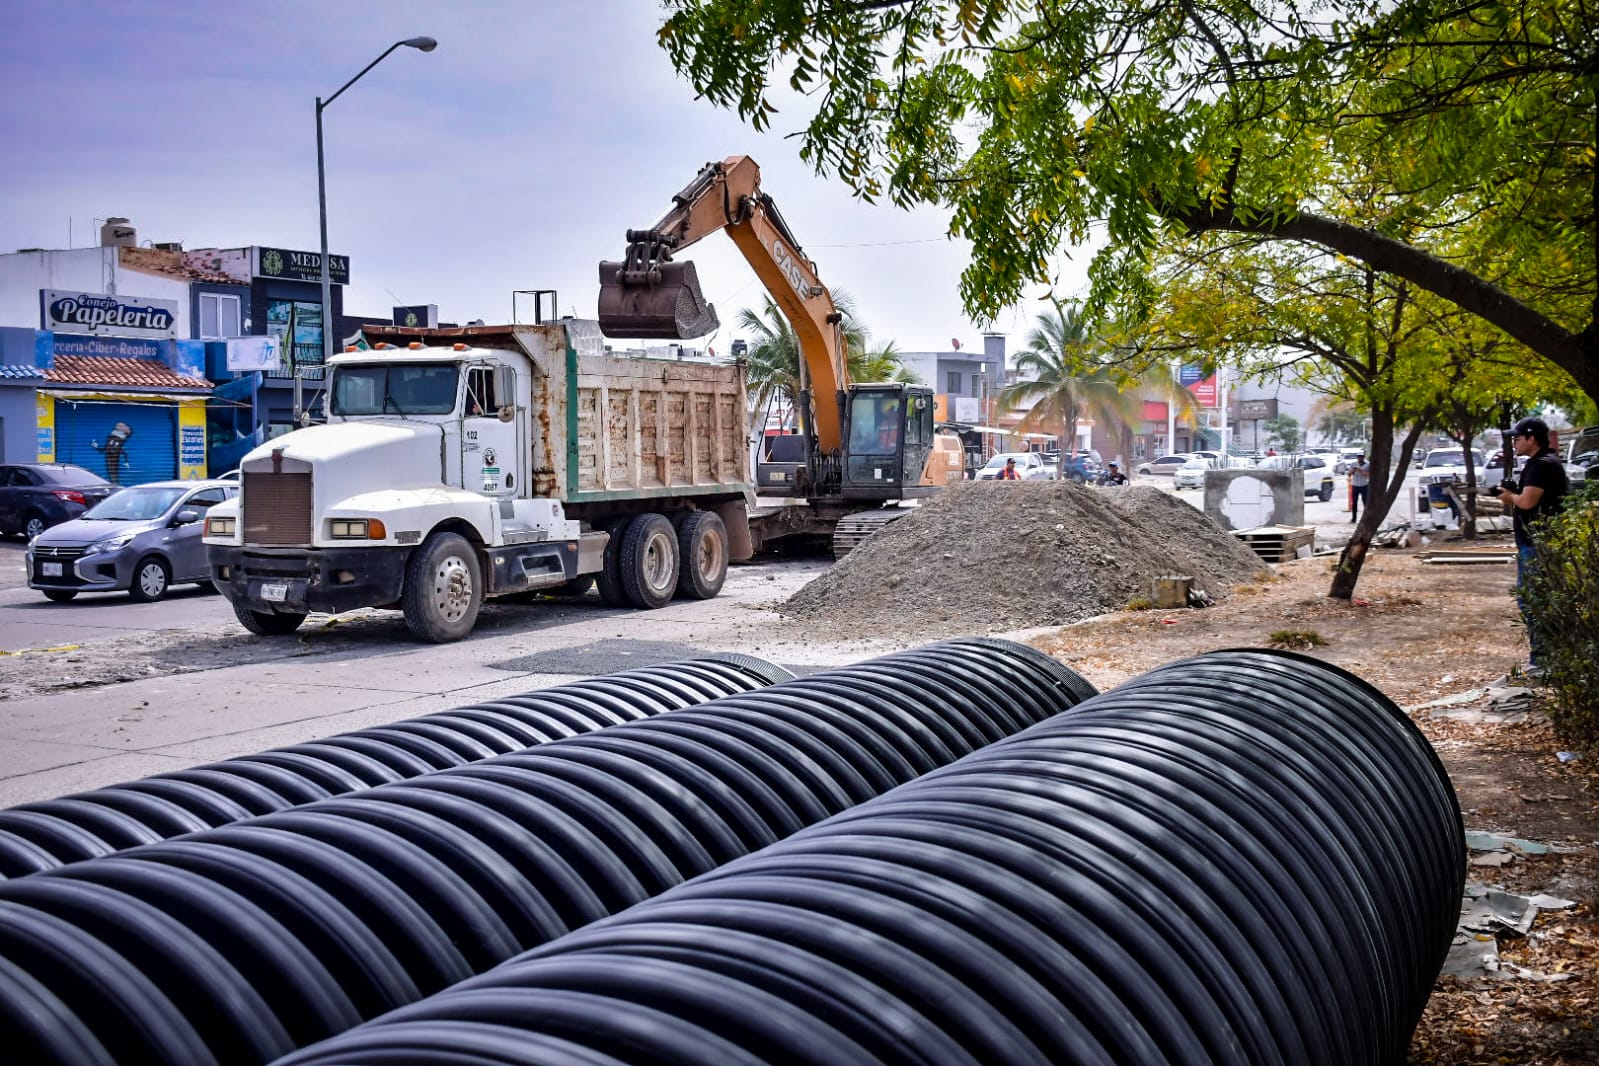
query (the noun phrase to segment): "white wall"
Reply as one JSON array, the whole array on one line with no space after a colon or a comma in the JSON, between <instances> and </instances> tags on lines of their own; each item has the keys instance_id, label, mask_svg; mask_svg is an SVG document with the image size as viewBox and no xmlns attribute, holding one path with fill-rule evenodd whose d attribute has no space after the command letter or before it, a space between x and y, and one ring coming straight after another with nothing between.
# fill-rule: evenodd
<instances>
[{"instance_id":1,"label":"white wall","mask_svg":"<svg viewBox=\"0 0 1599 1066\"><path fill-rule=\"evenodd\" d=\"M181 339L191 337L188 281L122 269L115 248L94 247L77 249L14 253L0 256L0 325L40 329L39 290L46 289L169 300L177 302L176 336Z\"/></svg>"}]
</instances>

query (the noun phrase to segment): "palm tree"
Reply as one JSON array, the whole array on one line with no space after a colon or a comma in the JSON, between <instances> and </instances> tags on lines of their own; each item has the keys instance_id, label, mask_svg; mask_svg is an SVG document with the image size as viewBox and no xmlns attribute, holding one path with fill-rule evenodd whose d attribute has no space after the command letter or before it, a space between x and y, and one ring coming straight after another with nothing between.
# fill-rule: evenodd
<instances>
[{"instance_id":1,"label":"palm tree","mask_svg":"<svg viewBox=\"0 0 1599 1066\"><path fill-rule=\"evenodd\" d=\"M752 336L746 356L748 385L750 389L752 431L759 432L769 406L775 399L793 406L800 390L800 357L798 340L787 318L771 297L766 296L760 312L744 307L736 317L740 329ZM842 289L832 289L832 299L841 315L846 353L846 369L852 381L916 381L902 364L892 341L868 351L868 331L856 316L852 299Z\"/></svg>"},{"instance_id":2,"label":"palm tree","mask_svg":"<svg viewBox=\"0 0 1599 1066\"><path fill-rule=\"evenodd\" d=\"M1026 348L1018 353L1016 367L1025 378L1003 388L999 395L999 410L1007 413L1032 404L1016 427L1024 432L1044 432L1058 428L1063 457L1075 454L1077 422L1085 415L1112 427L1127 429L1141 417L1141 399L1136 392L1124 390L1135 381L1112 364L1102 361L1104 345L1088 334L1087 323L1076 304L1065 304L1038 316L1038 326L1028 334Z\"/></svg>"}]
</instances>

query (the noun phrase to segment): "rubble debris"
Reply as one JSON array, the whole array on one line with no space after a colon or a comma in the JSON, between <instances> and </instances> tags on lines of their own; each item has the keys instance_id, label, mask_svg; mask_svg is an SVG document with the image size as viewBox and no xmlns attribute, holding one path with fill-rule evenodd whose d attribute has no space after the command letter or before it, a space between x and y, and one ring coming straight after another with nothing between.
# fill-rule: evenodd
<instances>
[{"instance_id":1,"label":"rubble debris","mask_svg":"<svg viewBox=\"0 0 1599 1066\"><path fill-rule=\"evenodd\" d=\"M1066 482L993 482L956 484L876 534L778 608L785 615L911 635L1007 631L1069 624L1120 609L1136 598L1147 597L1154 578L1175 573L1192 577L1194 590L1218 599L1235 584L1258 578L1269 571L1250 549L1190 505L1160 490L1144 486L1089 488Z\"/></svg>"}]
</instances>

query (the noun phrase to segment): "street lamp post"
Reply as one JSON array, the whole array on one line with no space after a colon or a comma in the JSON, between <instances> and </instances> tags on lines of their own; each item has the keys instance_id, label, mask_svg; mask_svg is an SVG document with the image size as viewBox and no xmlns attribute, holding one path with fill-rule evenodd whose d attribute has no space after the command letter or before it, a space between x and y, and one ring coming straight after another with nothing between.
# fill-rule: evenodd
<instances>
[{"instance_id":1,"label":"street lamp post","mask_svg":"<svg viewBox=\"0 0 1599 1066\"><path fill-rule=\"evenodd\" d=\"M320 275L322 314L323 373L332 354L333 330L325 184L324 142L322 116L325 109L346 90L399 47L411 47L423 52L432 52L437 46L437 41L432 37L420 36L398 41L392 45L325 100L319 96L315 102L320 236ZM298 359L292 355L294 369L294 421L298 423L302 415L302 381Z\"/></svg>"}]
</instances>

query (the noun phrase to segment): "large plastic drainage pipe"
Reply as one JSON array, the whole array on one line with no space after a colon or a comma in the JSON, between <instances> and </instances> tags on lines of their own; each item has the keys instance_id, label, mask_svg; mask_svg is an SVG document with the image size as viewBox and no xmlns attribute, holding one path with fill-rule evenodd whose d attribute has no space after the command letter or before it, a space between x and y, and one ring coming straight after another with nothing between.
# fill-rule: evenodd
<instances>
[{"instance_id":1,"label":"large plastic drainage pipe","mask_svg":"<svg viewBox=\"0 0 1599 1066\"><path fill-rule=\"evenodd\" d=\"M1223 651L1168 666L752 855L520 957L484 976L285 1059L285 1066L434 1063L700 1063L1139 1064L1399 1064L1451 941L1464 879L1464 839L1450 781L1422 735L1387 698L1351 674L1308 658L1262 651Z\"/></svg>"},{"instance_id":2,"label":"large plastic drainage pipe","mask_svg":"<svg viewBox=\"0 0 1599 1066\"><path fill-rule=\"evenodd\" d=\"M0 879L13 878L93 857L408 778L773 684L793 676L788 670L757 658L733 653L652 666L512 696L66 796L0 810Z\"/></svg>"},{"instance_id":3,"label":"large plastic drainage pipe","mask_svg":"<svg viewBox=\"0 0 1599 1066\"><path fill-rule=\"evenodd\" d=\"M1035 724L1094 694L1080 677L1037 651L1007 642L970 638L910 651L579 736L36 874L0 885L0 1030L14 1034L7 1049L29 1062L262 1063L489 969L520 952L628 907Z\"/></svg>"}]
</instances>

